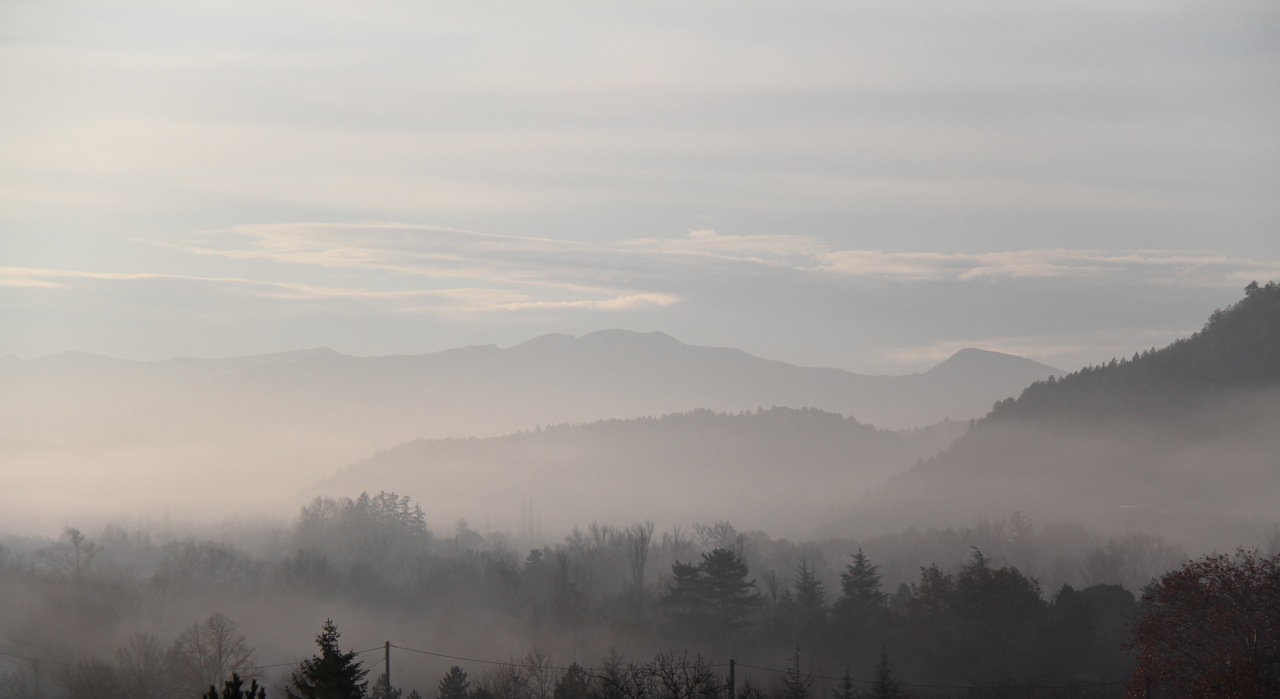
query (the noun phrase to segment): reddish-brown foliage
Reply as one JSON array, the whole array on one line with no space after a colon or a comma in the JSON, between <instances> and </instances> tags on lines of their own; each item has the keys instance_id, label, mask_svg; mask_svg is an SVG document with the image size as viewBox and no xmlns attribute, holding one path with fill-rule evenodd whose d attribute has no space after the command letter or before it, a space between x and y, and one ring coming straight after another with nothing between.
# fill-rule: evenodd
<instances>
[{"instance_id":1,"label":"reddish-brown foliage","mask_svg":"<svg viewBox=\"0 0 1280 699\"><path fill-rule=\"evenodd\" d=\"M1153 696L1255 699L1280 696L1280 555L1265 557L1238 550L1234 557L1214 554L1188 563L1151 586L1143 596L1144 615L1134 627L1131 646L1138 654L1138 664L1129 687L1129 697Z\"/></svg>"}]
</instances>

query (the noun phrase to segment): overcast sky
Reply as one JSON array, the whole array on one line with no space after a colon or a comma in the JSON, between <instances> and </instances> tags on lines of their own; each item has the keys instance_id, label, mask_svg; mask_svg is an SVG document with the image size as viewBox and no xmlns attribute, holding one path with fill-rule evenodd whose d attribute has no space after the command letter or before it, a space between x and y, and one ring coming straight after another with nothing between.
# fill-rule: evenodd
<instances>
[{"instance_id":1,"label":"overcast sky","mask_svg":"<svg viewBox=\"0 0 1280 699\"><path fill-rule=\"evenodd\" d=\"M234 355L322 346L360 355L427 352L470 344L510 345L546 332L582 333L610 327L664 331L692 344L731 346L774 359L881 374L919 371L967 345L1020 354L1066 369L1161 344L1198 328L1212 310L1237 300L1247 282L1280 277L1280 3L1227 1L723 2L166 2L0 2L0 353L29 357L76 349L130 358Z\"/></svg>"}]
</instances>

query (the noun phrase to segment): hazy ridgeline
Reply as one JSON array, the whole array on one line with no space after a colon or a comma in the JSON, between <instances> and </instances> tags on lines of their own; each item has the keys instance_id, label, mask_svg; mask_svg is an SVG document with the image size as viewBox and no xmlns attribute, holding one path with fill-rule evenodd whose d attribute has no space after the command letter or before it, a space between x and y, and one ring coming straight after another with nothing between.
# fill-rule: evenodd
<instances>
[{"instance_id":1,"label":"hazy ridgeline","mask_svg":"<svg viewBox=\"0 0 1280 699\"><path fill-rule=\"evenodd\" d=\"M231 526L199 536L113 526L92 534L70 531L58 541L10 537L0 552L0 651L42 662L6 657L6 696L25 696L38 677L49 696L59 696L69 671L98 672L121 679L170 687L190 670L184 644L218 617L233 622L253 656L241 663L242 673L268 680L269 695L284 696L280 682L296 661L314 652L311 641L326 617L338 622L344 650L377 649L359 658L380 673L383 644L478 660L519 661L531 653L549 667L577 664L598 669L611 651L636 664L671 650L784 670L799 647L805 672L827 677L873 678L883 648L901 681L922 684L1117 682L1127 679L1131 660L1119 649L1142 586L1179 565L1188 554L1175 544L1147 534L1105 539L1078 525L1037 526L1020 513L984 520L969 528L915 530L854 540L789 541L721 522L657 530L650 524L586 526L555 542L537 542L507 533L480 533L464 523L434 525L410 498L381 493L352 499L317 499L287 523ZM483 673L502 668L395 650L393 684L430 696L449 665L464 665L474 681L499 681ZM782 677L745 667L738 676L769 687ZM735 585L702 587L693 581L718 577ZM1268 550L1280 548L1280 535L1273 535Z\"/></svg>"}]
</instances>

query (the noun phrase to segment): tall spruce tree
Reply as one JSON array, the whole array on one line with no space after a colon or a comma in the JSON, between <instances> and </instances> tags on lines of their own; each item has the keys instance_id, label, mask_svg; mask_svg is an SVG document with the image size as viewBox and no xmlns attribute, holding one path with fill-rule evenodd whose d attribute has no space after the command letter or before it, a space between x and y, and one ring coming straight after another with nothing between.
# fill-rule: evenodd
<instances>
[{"instance_id":1,"label":"tall spruce tree","mask_svg":"<svg viewBox=\"0 0 1280 699\"><path fill-rule=\"evenodd\" d=\"M798 626L797 642L807 644L812 647L825 641L827 624L826 594L824 585L805 562L801 562L796 571L796 575L793 582L795 615Z\"/></svg>"},{"instance_id":2,"label":"tall spruce tree","mask_svg":"<svg viewBox=\"0 0 1280 699\"><path fill-rule=\"evenodd\" d=\"M834 605L833 613L839 633L846 640L860 639L866 641L867 634L876 619L883 614L888 596L881 591L881 580L877 565L872 564L860 547L852 556L852 561L841 575L841 595Z\"/></svg>"},{"instance_id":3,"label":"tall spruce tree","mask_svg":"<svg viewBox=\"0 0 1280 699\"><path fill-rule=\"evenodd\" d=\"M292 672L286 692L289 699L364 699L368 683L364 679L368 672L356 658L356 652L342 652L337 642L340 635L333 621L328 618L316 638L316 643L321 650L320 654L303 661L296 672Z\"/></svg>"}]
</instances>

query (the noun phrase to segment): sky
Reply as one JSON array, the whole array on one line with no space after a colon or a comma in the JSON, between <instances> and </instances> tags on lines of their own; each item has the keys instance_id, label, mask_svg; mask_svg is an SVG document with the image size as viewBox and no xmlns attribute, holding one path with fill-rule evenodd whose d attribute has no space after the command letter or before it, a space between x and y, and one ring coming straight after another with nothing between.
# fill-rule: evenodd
<instances>
[{"instance_id":1,"label":"sky","mask_svg":"<svg viewBox=\"0 0 1280 699\"><path fill-rule=\"evenodd\" d=\"M964 346L1011 352L1069 370L1166 343L1199 328L1212 311L1236 301L1249 281L1280 279L1280 9L1275 2L912 1L450 2L0 2L0 356L82 351L136 359L232 356L324 346L356 355L423 353L474 344L509 346L550 331L579 335L606 327L666 332L689 344L729 346L792 363L891 374L923 370Z\"/></svg>"}]
</instances>

